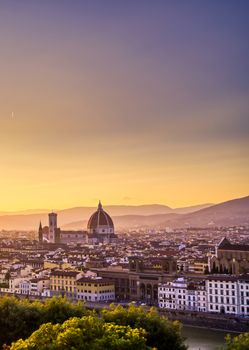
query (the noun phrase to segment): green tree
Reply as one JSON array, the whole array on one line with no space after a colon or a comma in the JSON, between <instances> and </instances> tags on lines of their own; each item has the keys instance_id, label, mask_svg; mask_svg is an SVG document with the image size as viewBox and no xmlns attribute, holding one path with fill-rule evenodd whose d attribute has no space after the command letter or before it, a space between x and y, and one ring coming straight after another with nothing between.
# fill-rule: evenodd
<instances>
[{"instance_id":1,"label":"green tree","mask_svg":"<svg viewBox=\"0 0 249 350\"><path fill-rule=\"evenodd\" d=\"M113 350L135 350L139 349L144 350L149 350L150 348L146 346L145 333L144 329L133 329L129 326L119 326L114 324L106 323L97 317L89 316L85 316L81 318L72 318L61 325L60 324L54 325L51 323L44 324L27 339L25 340L19 340L10 347L10 350L71 350L102 350L106 349Z\"/></svg>"},{"instance_id":2,"label":"green tree","mask_svg":"<svg viewBox=\"0 0 249 350\"><path fill-rule=\"evenodd\" d=\"M119 325L129 325L134 328L142 328L146 330L147 336L147 345L151 347L155 347L159 350L164 349L178 350L182 350L186 349L183 339L181 335L181 330L180 323L177 321L173 322L169 321L166 317L160 316L157 312L155 308L151 308L148 312L142 307L129 306L127 310L120 305L116 307L111 305L111 310L103 310L102 315L103 319L107 322L112 322Z\"/></svg>"},{"instance_id":3,"label":"green tree","mask_svg":"<svg viewBox=\"0 0 249 350\"><path fill-rule=\"evenodd\" d=\"M225 350L248 350L249 348L249 333L247 332L245 333L243 333L237 336L232 338L230 335L227 335L226 339L226 343Z\"/></svg>"},{"instance_id":4,"label":"green tree","mask_svg":"<svg viewBox=\"0 0 249 350\"><path fill-rule=\"evenodd\" d=\"M87 314L89 314L92 312L87 310L82 302L73 303L69 301L64 297L54 297L50 299L48 299L43 303L39 303L40 307L42 307L42 314L41 324L44 323L50 322L54 324L58 323L62 323L68 319L72 317L81 317Z\"/></svg>"},{"instance_id":5,"label":"green tree","mask_svg":"<svg viewBox=\"0 0 249 350\"><path fill-rule=\"evenodd\" d=\"M27 348L31 348L31 343L34 342L35 349L53 349L59 349L57 344L72 344L76 341L74 350L79 348L76 348L78 336L80 344L83 342L84 346L82 349L88 349L85 347L89 339L89 349L133 349L148 349L154 347L158 349L185 350L186 347L181 336L179 323L170 321L165 317L159 316L156 310L152 308L146 311L141 307L130 306L127 310L121 306L116 307L112 306L110 310L101 310L97 316L95 311L90 311L86 309L82 303L72 303L61 297L49 299L45 301L37 301L33 302L26 299L19 300L13 297L4 297L0 299L0 330L1 334L0 347L4 344L9 345L21 338L24 339L28 338L27 343L22 343L26 340L21 340L15 344L25 346L22 344L29 344ZM49 348L44 338L40 337L43 333L48 335ZM74 321L75 327L74 331L71 326ZM100 340L93 342L92 337ZM78 322L83 316L83 321ZM112 343L112 348L108 345ZM93 324L90 328L91 321ZM119 347L115 347L117 343Z\"/></svg>"},{"instance_id":6,"label":"green tree","mask_svg":"<svg viewBox=\"0 0 249 350\"><path fill-rule=\"evenodd\" d=\"M0 326L1 334L0 347L5 343L9 344L10 342L20 338L21 336L26 337L39 327L39 321L41 314L39 309L35 306L30 303L27 299L23 300L18 300L13 297L5 297L0 299Z\"/></svg>"},{"instance_id":7,"label":"green tree","mask_svg":"<svg viewBox=\"0 0 249 350\"><path fill-rule=\"evenodd\" d=\"M63 322L71 317L81 317L89 313L81 302L74 304L61 297L49 299L44 302L38 301L32 302L27 299L23 299L19 300L13 297L2 297L0 300L0 330L1 334L0 341L0 349L3 344L8 344L21 338L28 338L34 331L38 329L41 324L49 322L54 324Z\"/></svg>"}]
</instances>

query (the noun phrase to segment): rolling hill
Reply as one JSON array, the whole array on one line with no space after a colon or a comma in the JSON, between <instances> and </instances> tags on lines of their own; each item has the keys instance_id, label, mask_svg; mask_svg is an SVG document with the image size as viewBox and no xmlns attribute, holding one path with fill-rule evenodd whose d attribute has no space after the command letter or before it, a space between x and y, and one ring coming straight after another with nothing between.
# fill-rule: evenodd
<instances>
[{"instance_id":1,"label":"rolling hill","mask_svg":"<svg viewBox=\"0 0 249 350\"><path fill-rule=\"evenodd\" d=\"M0 229L13 230L17 229L22 230L36 230L41 220L43 225L47 225L47 213L50 211L45 209L38 210L33 209L31 210L27 210L15 212L0 212ZM117 217L133 215L144 216L164 214L168 214L178 212L182 208L173 209L166 205L152 204L147 205L116 205L104 206L104 208L113 218ZM97 207L75 207L56 211L58 214L58 225L62 227L82 229L82 228L86 227L86 222ZM183 208L183 210L193 211L196 210L196 206ZM124 219L122 222L126 221L129 226L129 220Z\"/></svg>"},{"instance_id":2,"label":"rolling hill","mask_svg":"<svg viewBox=\"0 0 249 350\"><path fill-rule=\"evenodd\" d=\"M247 196L242 198L231 200L206 208L199 210L189 214L182 215L175 219L166 220L160 224L172 227L191 227L189 226L197 227L220 226L247 225L249 225L249 196Z\"/></svg>"},{"instance_id":3,"label":"rolling hill","mask_svg":"<svg viewBox=\"0 0 249 350\"><path fill-rule=\"evenodd\" d=\"M119 205L105 206L104 208L112 217L116 227L117 228L152 227L188 227L193 226L197 227L220 226L228 226L249 224L249 196L228 201L214 205L206 204L190 207L173 209L167 206L154 204L150 205L126 206ZM40 221L41 219L43 225L47 225L47 213L42 212L38 213L32 210L31 213L29 210L22 213L8 213L4 215L0 215L0 229L11 230L17 229L22 230L37 230ZM86 229L87 222L90 216L96 209L95 207L77 207L57 211L58 215L58 225L63 229Z\"/></svg>"},{"instance_id":4,"label":"rolling hill","mask_svg":"<svg viewBox=\"0 0 249 350\"><path fill-rule=\"evenodd\" d=\"M113 216L112 218L114 222L116 228L120 229L124 229L142 227L153 227L157 226L162 222L166 220L169 220L177 218L180 214L172 213L170 214L166 214L144 215L133 215ZM87 224L87 220L81 220L79 221L70 223L63 226L62 228L66 230L75 230L79 229L83 227L85 228Z\"/></svg>"}]
</instances>

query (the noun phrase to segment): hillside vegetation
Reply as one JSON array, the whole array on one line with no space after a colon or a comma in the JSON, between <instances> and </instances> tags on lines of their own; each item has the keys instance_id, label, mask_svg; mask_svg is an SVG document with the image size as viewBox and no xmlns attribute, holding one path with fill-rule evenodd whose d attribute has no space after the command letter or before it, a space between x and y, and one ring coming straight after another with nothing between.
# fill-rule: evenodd
<instances>
[{"instance_id":1,"label":"hillside vegetation","mask_svg":"<svg viewBox=\"0 0 249 350\"><path fill-rule=\"evenodd\" d=\"M118 350L157 349L186 350L180 330L181 330L179 322L171 322L167 318L159 316L153 307L148 313L141 307L130 306L127 310L121 306L111 306L109 310L103 310L98 313L94 311L86 309L81 302L74 304L61 297L57 298L55 297L44 302L40 301L19 300L14 297L2 297L0 300L0 319L1 341L0 346L7 350L43 350L84 349L99 350L103 349Z\"/></svg>"}]
</instances>

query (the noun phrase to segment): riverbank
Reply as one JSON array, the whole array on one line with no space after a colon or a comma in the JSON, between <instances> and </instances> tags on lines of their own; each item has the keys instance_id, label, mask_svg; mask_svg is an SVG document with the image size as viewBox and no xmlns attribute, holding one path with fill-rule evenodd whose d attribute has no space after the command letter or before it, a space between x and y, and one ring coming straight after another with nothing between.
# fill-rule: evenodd
<instances>
[{"instance_id":1,"label":"riverbank","mask_svg":"<svg viewBox=\"0 0 249 350\"><path fill-rule=\"evenodd\" d=\"M209 330L215 330L224 331L228 333L231 332L237 333L248 332L249 328L249 319L245 319L228 315L219 314L215 314L200 312L194 312L171 310L160 310L160 314L167 316L171 320L179 320L183 325L188 326L196 327Z\"/></svg>"},{"instance_id":2,"label":"riverbank","mask_svg":"<svg viewBox=\"0 0 249 350\"><path fill-rule=\"evenodd\" d=\"M234 336L241 334L241 332L232 330L227 330L211 327L212 328L207 327L192 325L183 324L184 329L185 328L198 329L210 331L215 331L227 334L234 334Z\"/></svg>"},{"instance_id":3,"label":"riverbank","mask_svg":"<svg viewBox=\"0 0 249 350\"><path fill-rule=\"evenodd\" d=\"M186 337L185 343L188 347L188 350L212 350L219 349L223 346L225 345L225 338L227 334L227 332L220 330L210 329L206 329L201 327L193 326L185 326L185 324L182 328L182 334L185 339ZM234 337L236 334L235 332Z\"/></svg>"}]
</instances>

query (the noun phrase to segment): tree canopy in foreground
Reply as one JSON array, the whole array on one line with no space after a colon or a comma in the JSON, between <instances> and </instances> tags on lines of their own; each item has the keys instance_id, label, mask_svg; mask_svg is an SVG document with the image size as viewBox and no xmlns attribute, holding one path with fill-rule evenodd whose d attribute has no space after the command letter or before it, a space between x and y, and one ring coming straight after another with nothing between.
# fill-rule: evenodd
<instances>
[{"instance_id":1,"label":"tree canopy in foreground","mask_svg":"<svg viewBox=\"0 0 249 350\"><path fill-rule=\"evenodd\" d=\"M146 330L147 336L147 346L155 347L159 350L168 349L176 349L180 350L187 349L183 342L183 339L181 335L181 324L177 321L172 322L167 318L163 316L160 316L155 308L152 308L146 313L143 307L130 306L127 310L120 305L118 306L111 306L111 310L103 310L102 315L103 319L107 322L113 322L116 324L123 325L127 326L128 325L135 328L142 328Z\"/></svg>"},{"instance_id":2,"label":"tree canopy in foreground","mask_svg":"<svg viewBox=\"0 0 249 350\"><path fill-rule=\"evenodd\" d=\"M44 302L38 301L31 301L27 299L18 299L14 297L9 297L0 297L0 350L4 344L11 344L12 342L22 338L24 339L28 337L44 323L50 322L54 324L58 323L62 323L71 317L81 317L91 312L86 309L83 303L71 303L64 298L60 297L48 299Z\"/></svg>"},{"instance_id":3,"label":"tree canopy in foreground","mask_svg":"<svg viewBox=\"0 0 249 350\"><path fill-rule=\"evenodd\" d=\"M17 350L26 349L39 350L46 349L50 350L69 349L91 349L95 350L106 349L137 349L155 349L186 350L181 333L180 323L176 321L172 322L165 317L161 317L154 308L146 311L143 307L131 306L127 309L120 306L116 306L112 305L109 310L95 311L87 310L82 303L71 303L64 298L54 298L44 301L38 301L32 302L28 300L18 300L14 298L5 297L0 299L0 321L1 339L0 348L6 343L5 349Z\"/></svg>"},{"instance_id":4,"label":"tree canopy in foreground","mask_svg":"<svg viewBox=\"0 0 249 350\"><path fill-rule=\"evenodd\" d=\"M80 318L72 318L66 321L62 324L53 325L52 323L45 323L26 340L19 340L11 346L10 350L66 350L70 349L89 350L101 350L105 349L112 350L135 350L139 349L143 350L152 349L146 345L145 332L143 329L134 329L129 326L121 326L105 322L101 319L91 316L87 316Z\"/></svg>"},{"instance_id":5,"label":"tree canopy in foreground","mask_svg":"<svg viewBox=\"0 0 249 350\"><path fill-rule=\"evenodd\" d=\"M232 338L229 334L226 338L226 345L225 350L249 350L249 333L247 332L234 337Z\"/></svg>"}]
</instances>

